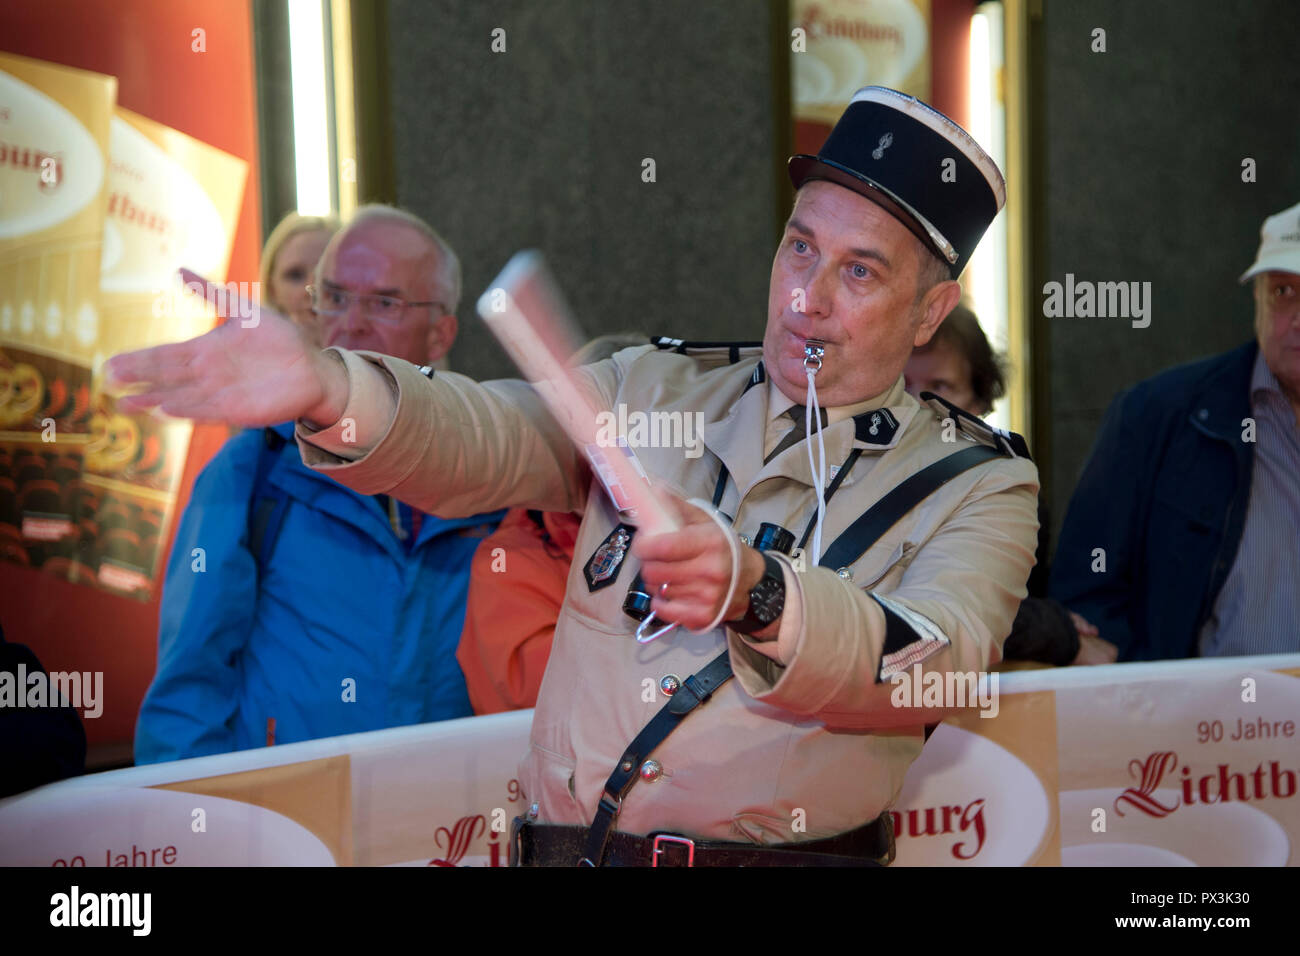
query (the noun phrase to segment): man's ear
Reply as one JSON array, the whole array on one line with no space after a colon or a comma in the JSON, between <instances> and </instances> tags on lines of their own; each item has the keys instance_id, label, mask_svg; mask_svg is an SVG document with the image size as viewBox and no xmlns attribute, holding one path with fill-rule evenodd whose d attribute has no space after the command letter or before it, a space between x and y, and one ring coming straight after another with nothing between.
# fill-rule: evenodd
<instances>
[{"instance_id":1,"label":"man's ear","mask_svg":"<svg viewBox=\"0 0 1300 956\"><path fill-rule=\"evenodd\" d=\"M917 328L914 340L914 348L926 345L946 317L959 302L962 290L959 282L955 280L947 280L932 287L924 296L920 307L923 317Z\"/></svg>"},{"instance_id":2,"label":"man's ear","mask_svg":"<svg viewBox=\"0 0 1300 956\"><path fill-rule=\"evenodd\" d=\"M433 319L429 326L426 340L427 352L430 363L434 363L444 358L452 346L458 333L458 320L455 315L443 314Z\"/></svg>"}]
</instances>

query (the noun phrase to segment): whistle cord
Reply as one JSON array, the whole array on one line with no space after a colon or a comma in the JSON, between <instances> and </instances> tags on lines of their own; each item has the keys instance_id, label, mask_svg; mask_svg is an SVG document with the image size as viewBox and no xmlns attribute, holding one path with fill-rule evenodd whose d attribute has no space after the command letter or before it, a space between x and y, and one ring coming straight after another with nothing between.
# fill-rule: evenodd
<instances>
[{"instance_id":1,"label":"whistle cord","mask_svg":"<svg viewBox=\"0 0 1300 956\"><path fill-rule=\"evenodd\" d=\"M820 561L822 541L822 532L825 516L826 462L823 431L819 428L816 433L818 452L817 460L814 460L812 442L808 441L808 455L812 480L817 492L817 508L815 528L812 539L813 565ZM821 363L817 361L816 366L806 362L807 388L807 397L805 412L805 431L811 432L812 416L816 413L819 423L821 418L821 410L815 386L815 375Z\"/></svg>"}]
</instances>

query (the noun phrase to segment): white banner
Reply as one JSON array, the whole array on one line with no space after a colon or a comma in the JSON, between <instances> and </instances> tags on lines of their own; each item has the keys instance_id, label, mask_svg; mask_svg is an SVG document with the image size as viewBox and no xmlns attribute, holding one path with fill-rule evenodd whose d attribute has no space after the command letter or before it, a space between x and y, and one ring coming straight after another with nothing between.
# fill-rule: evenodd
<instances>
[{"instance_id":1,"label":"white banner","mask_svg":"<svg viewBox=\"0 0 1300 956\"><path fill-rule=\"evenodd\" d=\"M1296 865L1300 835L1300 679L1300 654L1015 672L1000 674L997 717L968 712L939 726L910 771L894 808L898 847L896 866L1047 865ZM509 821L525 809L513 773L527 745L531 710L381 731L84 776L0 801L0 866L343 865L506 865Z\"/></svg>"}]
</instances>

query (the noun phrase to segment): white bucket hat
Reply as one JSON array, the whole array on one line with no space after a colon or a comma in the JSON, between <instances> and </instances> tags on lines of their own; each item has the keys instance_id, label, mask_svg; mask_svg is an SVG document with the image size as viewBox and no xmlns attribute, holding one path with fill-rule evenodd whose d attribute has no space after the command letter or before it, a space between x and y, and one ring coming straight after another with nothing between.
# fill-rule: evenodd
<instances>
[{"instance_id":1,"label":"white bucket hat","mask_svg":"<svg viewBox=\"0 0 1300 956\"><path fill-rule=\"evenodd\" d=\"M1254 263L1239 279L1243 284L1264 271L1279 271L1300 274L1300 202L1294 206L1266 219L1261 229L1261 243Z\"/></svg>"}]
</instances>

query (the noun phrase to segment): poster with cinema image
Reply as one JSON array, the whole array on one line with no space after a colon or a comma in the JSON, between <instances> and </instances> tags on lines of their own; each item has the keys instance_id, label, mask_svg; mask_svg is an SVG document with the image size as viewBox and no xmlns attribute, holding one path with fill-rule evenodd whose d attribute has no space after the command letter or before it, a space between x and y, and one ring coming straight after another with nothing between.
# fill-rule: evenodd
<instances>
[{"instance_id":1,"label":"poster with cinema image","mask_svg":"<svg viewBox=\"0 0 1300 956\"><path fill-rule=\"evenodd\" d=\"M817 153L855 92L866 85L886 86L928 101L930 94L930 0L792 0L791 15L791 37L791 95L795 124L795 151Z\"/></svg>"},{"instance_id":2,"label":"poster with cinema image","mask_svg":"<svg viewBox=\"0 0 1300 956\"><path fill-rule=\"evenodd\" d=\"M212 327L216 317L210 307L181 288L176 273L183 265L216 281L225 281L247 170L246 162L147 118L118 107L110 127L110 161L100 281L100 328L94 368L100 370L104 358L118 352L193 337ZM97 505L82 526L75 577L117 592L146 598L152 590L165 529L173 507L192 432L190 423L146 415L126 415L117 410L115 399L103 392L98 373L91 389L90 434L84 459L83 484Z\"/></svg>"},{"instance_id":3,"label":"poster with cinema image","mask_svg":"<svg viewBox=\"0 0 1300 956\"><path fill-rule=\"evenodd\" d=\"M116 93L115 78L8 54L0 54L0 559L67 575L75 559L79 517L87 508L82 486L83 459L91 425L90 392L94 351L99 334L99 275L105 206L110 121Z\"/></svg>"}]
</instances>

